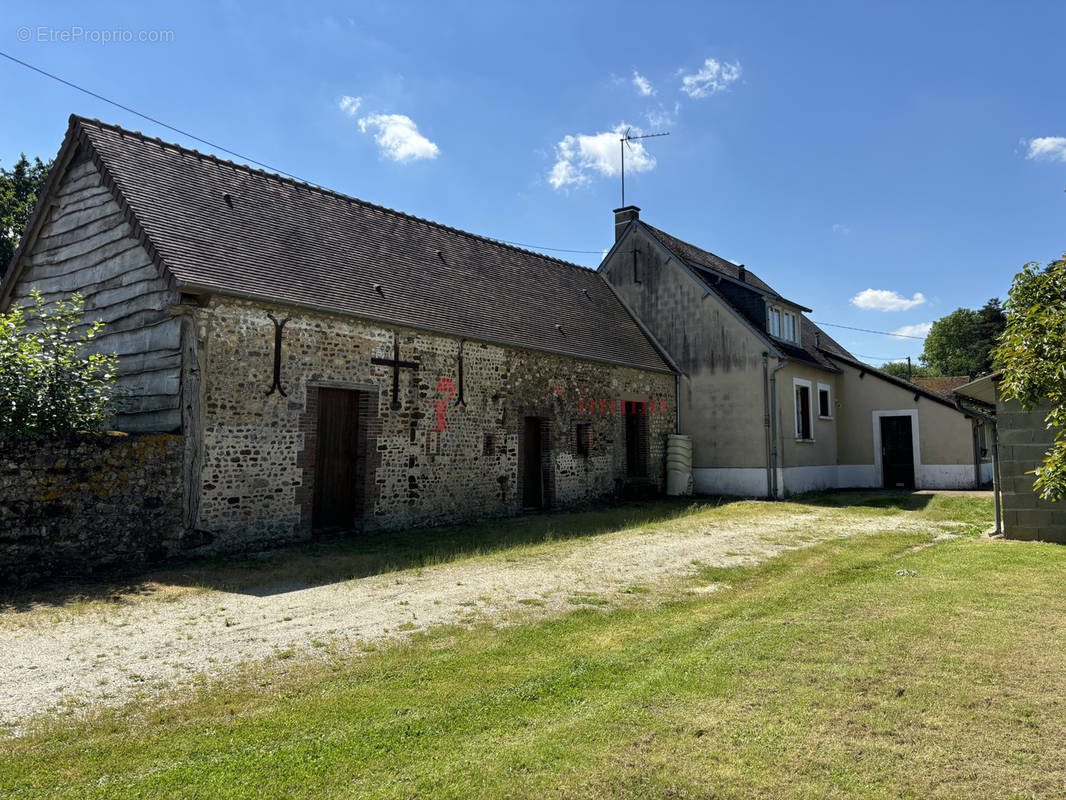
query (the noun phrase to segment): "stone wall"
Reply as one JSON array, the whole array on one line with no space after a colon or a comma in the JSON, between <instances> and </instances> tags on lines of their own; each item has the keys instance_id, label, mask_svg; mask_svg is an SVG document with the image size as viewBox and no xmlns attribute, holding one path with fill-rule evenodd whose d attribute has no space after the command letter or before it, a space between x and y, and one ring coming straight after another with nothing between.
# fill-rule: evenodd
<instances>
[{"instance_id":1,"label":"stone wall","mask_svg":"<svg viewBox=\"0 0 1066 800\"><path fill-rule=\"evenodd\" d=\"M1025 412L1017 400L1002 401L998 402L997 413L1004 533L1009 538L1066 542L1066 504L1040 500L1033 487L1034 475L1027 474L1039 466L1053 440L1053 432L1047 429L1044 420L1046 410L1036 409L1031 413Z\"/></svg>"},{"instance_id":2,"label":"stone wall","mask_svg":"<svg viewBox=\"0 0 1066 800\"><path fill-rule=\"evenodd\" d=\"M26 585L47 577L80 577L159 562L182 549L182 436L172 435L131 435L112 433L39 441L0 441L0 583Z\"/></svg>"},{"instance_id":3,"label":"stone wall","mask_svg":"<svg viewBox=\"0 0 1066 800\"><path fill-rule=\"evenodd\" d=\"M294 309L217 298L195 311L202 372L200 458L202 488L196 527L211 540L211 549L224 550L310 536L314 514L314 479L318 445L318 395L324 387L360 391L359 513L353 523L360 529L391 529L513 514L522 510L520 432L526 416L542 417L549 456L547 483L551 508L609 495L626 475L624 400L637 400L647 435L648 479L661 486L664 473L665 438L675 427L674 375L628 368ZM401 361L417 363L419 369L400 368L397 407L393 408L393 367L371 362L394 357L394 335ZM273 390L275 325L268 314L284 322L279 389ZM588 453L578 452L577 423L590 424Z\"/></svg>"}]
</instances>

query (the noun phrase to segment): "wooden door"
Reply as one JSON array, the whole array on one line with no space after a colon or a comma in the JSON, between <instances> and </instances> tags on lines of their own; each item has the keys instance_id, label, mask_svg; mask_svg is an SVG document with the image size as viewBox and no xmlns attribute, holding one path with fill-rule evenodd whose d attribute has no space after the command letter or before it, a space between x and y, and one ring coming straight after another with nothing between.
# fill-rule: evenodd
<instances>
[{"instance_id":1,"label":"wooden door","mask_svg":"<svg viewBox=\"0 0 1066 800\"><path fill-rule=\"evenodd\" d=\"M887 416L880 418L883 482L884 487L892 489L905 488L915 488L912 430L911 416Z\"/></svg>"},{"instance_id":2,"label":"wooden door","mask_svg":"<svg viewBox=\"0 0 1066 800\"><path fill-rule=\"evenodd\" d=\"M351 527L354 523L357 509L358 408L359 392L349 390L320 388L319 393L319 407L313 513L313 528Z\"/></svg>"},{"instance_id":3,"label":"wooden door","mask_svg":"<svg viewBox=\"0 0 1066 800\"><path fill-rule=\"evenodd\" d=\"M542 508L545 504L545 445L542 421L539 417L525 417L523 421L522 446L523 484L522 505L526 508Z\"/></svg>"},{"instance_id":4,"label":"wooden door","mask_svg":"<svg viewBox=\"0 0 1066 800\"><path fill-rule=\"evenodd\" d=\"M624 401L626 473L629 478L640 478L647 477L648 471L648 429L646 407L639 401Z\"/></svg>"}]
</instances>

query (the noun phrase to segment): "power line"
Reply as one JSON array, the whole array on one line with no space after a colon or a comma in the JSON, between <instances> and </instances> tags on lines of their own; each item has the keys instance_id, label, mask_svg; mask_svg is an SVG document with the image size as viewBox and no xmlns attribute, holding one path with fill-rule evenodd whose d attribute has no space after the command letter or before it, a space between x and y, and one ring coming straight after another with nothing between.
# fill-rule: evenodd
<instances>
[{"instance_id":1,"label":"power line","mask_svg":"<svg viewBox=\"0 0 1066 800\"><path fill-rule=\"evenodd\" d=\"M65 85L156 124L215 149L261 167L269 171L284 175L304 183L313 183L291 173L266 164L236 152L161 121L127 106L18 59L0 50L0 56Z\"/></svg>"},{"instance_id":2,"label":"power line","mask_svg":"<svg viewBox=\"0 0 1066 800\"><path fill-rule=\"evenodd\" d=\"M851 354L861 358L870 359L883 362L899 362L906 361L907 357L889 357L875 356L864 354L853 353Z\"/></svg>"},{"instance_id":3,"label":"power line","mask_svg":"<svg viewBox=\"0 0 1066 800\"><path fill-rule=\"evenodd\" d=\"M602 254L603 250L582 250L558 248L519 243L507 240L497 239L497 241L512 245L529 249L571 253L594 254L598 255Z\"/></svg>"},{"instance_id":4,"label":"power line","mask_svg":"<svg viewBox=\"0 0 1066 800\"><path fill-rule=\"evenodd\" d=\"M890 336L898 338L904 338L924 341L928 337L920 336L916 336L890 332L866 329L839 324L832 323L816 322L812 320L816 325L834 327L867 333L877 334Z\"/></svg>"},{"instance_id":5,"label":"power line","mask_svg":"<svg viewBox=\"0 0 1066 800\"><path fill-rule=\"evenodd\" d=\"M284 175L305 183L313 183L289 172L269 165L178 128L97 93L12 56L0 50L0 56L69 87L149 121L160 126L215 149L261 167L269 171ZM514 242L500 239L501 242L530 249L559 252L600 255L603 250L584 250L548 247Z\"/></svg>"}]
</instances>

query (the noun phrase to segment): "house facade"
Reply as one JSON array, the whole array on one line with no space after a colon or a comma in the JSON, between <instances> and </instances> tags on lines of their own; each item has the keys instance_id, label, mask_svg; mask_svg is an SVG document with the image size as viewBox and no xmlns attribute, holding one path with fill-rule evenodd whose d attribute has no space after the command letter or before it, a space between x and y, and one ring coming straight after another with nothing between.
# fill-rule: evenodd
<instances>
[{"instance_id":1,"label":"house facade","mask_svg":"<svg viewBox=\"0 0 1066 800\"><path fill-rule=\"evenodd\" d=\"M957 408L949 398L889 375L859 361L805 316L810 309L783 297L749 270L674 237L640 219L638 208L630 206L615 211L615 243L598 268L622 301L680 370L679 427L693 441L693 479L697 492L778 497L819 488L975 488L991 478L991 463L982 452L981 422Z\"/></svg>"},{"instance_id":2,"label":"house facade","mask_svg":"<svg viewBox=\"0 0 1066 800\"><path fill-rule=\"evenodd\" d=\"M662 487L665 439L676 427L676 371L623 307L601 276L584 268L203 154L98 121L73 117L55 167L0 292L0 309L27 303L34 289L51 301L82 292L87 316L107 323L95 347L119 355L123 400L114 426L123 431L180 433L183 443L184 505L182 533L162 545L168 552L228 550L308 537L316 528L392 529L563 506L601 497L629 484Z\"/></svg>"}]
</instances>

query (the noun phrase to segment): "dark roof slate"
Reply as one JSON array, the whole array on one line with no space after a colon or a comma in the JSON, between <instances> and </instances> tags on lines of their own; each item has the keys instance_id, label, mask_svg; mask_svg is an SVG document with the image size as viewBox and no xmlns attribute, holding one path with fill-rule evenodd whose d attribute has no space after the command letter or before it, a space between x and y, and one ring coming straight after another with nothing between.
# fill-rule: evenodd
<instances>
[{"instance_id":1,"label":"dark roof slate","mask_svg":"<svg viewBox=\"0 0 1066 800\"><path fill-rule=\"evenodd\" d=\"M198 289L301 306L518 347L660 371L672 371L602 278L593 270L171 144L95 120L71 116L71 134L83 133L179 288Z\"/></svg>"}]
</instances>

